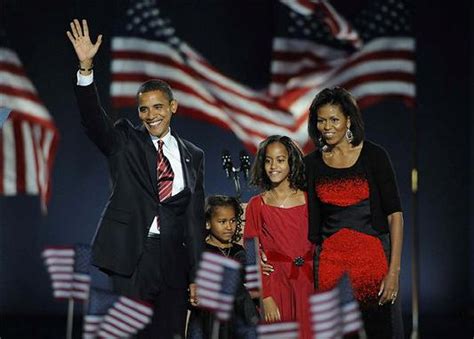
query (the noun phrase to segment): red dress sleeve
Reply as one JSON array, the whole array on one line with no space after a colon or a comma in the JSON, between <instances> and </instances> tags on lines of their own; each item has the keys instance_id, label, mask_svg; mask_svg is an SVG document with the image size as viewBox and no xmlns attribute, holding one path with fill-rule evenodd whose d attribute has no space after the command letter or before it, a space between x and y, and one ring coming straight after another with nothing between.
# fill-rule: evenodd
<instances>
[{"instance_id":1,"label":"red dress sleeve","mask_svg":"<svg viewBox=\"0 0 474 339\"><path fill-rule=\"evenodd\" d=\"M262 219L261 212L262 200L261 196L253 196L250 200L246 208L245 217L244 238L249 238L258 237L261 251L263 249L262 244L262 236L261 232L262 226ZM261 274L263 291L262 292L264 298L272 296L272 275L268 276L268 275Z\"/></svg>"},{"instance_id":2,"label":"red dress sleeve","mask_svg":"<svg viewBox=\"0 0 474 339\"><path fill-rule=\"evenodd\" d=\"M245 217L244 238L260 237L261 223L260 209L258 204L260 199L260 196L253 196L250 200L246 208Z\"/></svg>"}]
</instances>

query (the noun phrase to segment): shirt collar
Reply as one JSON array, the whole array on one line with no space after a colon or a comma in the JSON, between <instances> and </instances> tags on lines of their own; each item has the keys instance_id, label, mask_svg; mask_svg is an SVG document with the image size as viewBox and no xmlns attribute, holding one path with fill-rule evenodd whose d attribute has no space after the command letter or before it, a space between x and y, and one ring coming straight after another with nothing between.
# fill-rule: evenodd
<instances>
[{"instance_id":1,"label":"shirt collar","mask_svg":"<svg viewBox=\"0 0 474 339\"><path fill-rule=\"evenodd\" d=\"M164 145L168 147L169 147L172 140L172 137L171 130L169 127L168 132L164 137L160 138L157 137L150 134L151 139L154 144L157 144L159 140L162 140Z\"/></svg>"}]
</instances>

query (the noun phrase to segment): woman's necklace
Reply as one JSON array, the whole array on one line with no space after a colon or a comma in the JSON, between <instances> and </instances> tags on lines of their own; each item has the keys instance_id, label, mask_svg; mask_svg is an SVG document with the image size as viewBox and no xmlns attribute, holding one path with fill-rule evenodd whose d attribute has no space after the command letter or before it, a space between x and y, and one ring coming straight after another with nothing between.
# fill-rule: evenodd
<instances>
[{"instance_id":1,"label":"woman's necklace","mask_svg":"<svg viewBox=\"0 0 474 339\"><path fill-rule=\"evenodd\" d=\"M284 200L280 203L276 202L278 201L278 198L274 190L270 190L275 199L276 204L281 208L284 208L285 206L286 201L287 201L291 194L295 193L295 191L291 190L290 191L286 196Z\"/></svg>"}]
</instances>

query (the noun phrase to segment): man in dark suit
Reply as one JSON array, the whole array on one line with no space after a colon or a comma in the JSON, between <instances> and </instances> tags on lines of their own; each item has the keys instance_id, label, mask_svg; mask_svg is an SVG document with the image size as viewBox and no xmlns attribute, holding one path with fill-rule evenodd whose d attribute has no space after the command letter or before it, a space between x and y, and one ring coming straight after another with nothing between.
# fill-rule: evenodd
<instances>
[{"instance_id":1,"label":"man in dark suit","mask_svg":"<svg viewBox=\"0 0 474 339\"><path fill-rule=\"evenodd\" d=\"M171 118L177 110L178 105L168 84L160 80L150 80L141 85L137 92L138 112L142 125L135 128L127 119L121 119L114 124L102 109L93 80L93 59L101 45L102 35L94 45L90 40L87 22L74 20L67 34L76 52L79 62L77 78L76 94L83 125L88 136L106 157L109 165L112 181L112 191L93 240L93 263L111 276L114 289L117 293L139 298L154 304L154 317L152 323L139 337L164 338L184 337L188 283L191 303L196 305L195 287L192 283L204 239L204 190L203 186L204 164L204 152L170 130Z\"/></svg>"}]
</instances>

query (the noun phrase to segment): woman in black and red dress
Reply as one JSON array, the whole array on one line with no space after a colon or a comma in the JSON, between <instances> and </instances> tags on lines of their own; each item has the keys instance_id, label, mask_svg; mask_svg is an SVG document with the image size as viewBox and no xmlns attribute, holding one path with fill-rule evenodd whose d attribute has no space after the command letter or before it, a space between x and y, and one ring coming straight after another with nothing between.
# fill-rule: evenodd
<instances>
[{"instance_id":1,"label":"woman in black and red dress","mask_svg":"<svg viewBox=\"0 0 474 339\"><path fill-rule=\"evenodd\" d=\"M315 259L315 282L317 290L322 291L333 288L345 271L349 273L355 296L361 307L366 333L369 338L403 338L403 332L400 306L397 298L399 291L399 279L403 231L403 217L396 179L390 160L385 150L380 146L364 139L364 126L357 103L350 93L344 89L338 87L321 91L313 100L310 109L308 131L318 150L305 157L308 185L309 239L317 244Z\"/></svg>"}]
</instances>

